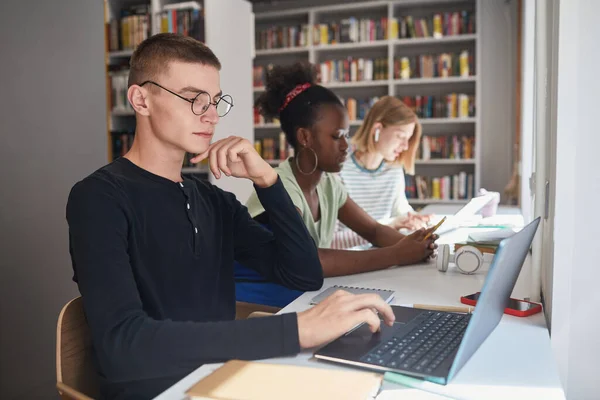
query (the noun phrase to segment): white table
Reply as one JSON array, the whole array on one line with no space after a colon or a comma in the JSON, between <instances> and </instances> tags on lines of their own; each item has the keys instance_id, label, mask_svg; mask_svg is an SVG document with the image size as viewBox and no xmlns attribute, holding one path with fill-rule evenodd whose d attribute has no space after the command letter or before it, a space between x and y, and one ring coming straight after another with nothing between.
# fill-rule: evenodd
<instances>
[{"instance_id":1,"label":"white table","mask_svg":"<svg viewBox=\"0 0 600 400\"><path fill-rule=\"evenodd\" d=\"M451 382L445 386L425 382L421 383L422 388L457 399L539 399L548 400L565 398L551 350L549 337L543 313L522 319L505 314L497 327ZM410 304L461 305L460 296L480 291L487 271L468 276L459 273L452 267L445 273L438 272L433 264L421 264L413 266L394 268L368 273L325 279L324 288L333 285L352 285L396 290L395 297L391 304L402 305ZM196 382L216 369L220 364L203 365L156 398L162 400L180 400L185 398L185 391ZM302 365L320 368L351 368L317 360L312 357L313 351L302 351L298 356L263 360L270 363ZM530 263L527 259L511 297L522 298L527 296L530 285ZM391 399L416 393L411 389L385 381L378 399ZM481 222L486 224L501 223L522 224L522 217L512 209L500 208L497 216ZM318 292L307 292L283 309L280 313L298 312L310 308L309 301ZM452 243L466 239L470 229L462 228L442 236L439 243ZM456 210L456 206L429 206L423 212L451 214Z\"/></svg>"}]
</instances>

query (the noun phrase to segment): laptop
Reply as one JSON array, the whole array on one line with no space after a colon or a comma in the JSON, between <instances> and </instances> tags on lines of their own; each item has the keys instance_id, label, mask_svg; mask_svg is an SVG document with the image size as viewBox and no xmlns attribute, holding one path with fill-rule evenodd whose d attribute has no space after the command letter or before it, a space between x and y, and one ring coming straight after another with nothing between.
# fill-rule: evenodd
<instances>
[{"instance_id":1,"label":"laptop","mask_svg":"<svg viewBox=\"0 0 600 400\"><path fill-rule=\"evenodd\" d=\"M474 314L441 312L397 306L392 306L396 319L394 325L390 327L382 323L380 332L373 334L365 324L328 344L314 354L317 359L333 362L347 364L383 372L389 371L407 375L446 385L464 365L495 328L501 319L538 227L540 221L539 217L514 235L501 241L486 278Z\"/></svg>"},{"instance_id":2,"label":"laptop","mask_svg":"<svg viewBox=\"0 0 600 400\"><path fill-rule=\"evenodd\" d=\"M493 194L487 194L473 198L453 215L449 216L436 232L439 235L450 232L464 226L472 223L472 218L484 208L489 202L493 200L494 196ZM439 216L434 216L430 224L435 225L444 215L437 215Z\"/></svg>"}]
</instances>

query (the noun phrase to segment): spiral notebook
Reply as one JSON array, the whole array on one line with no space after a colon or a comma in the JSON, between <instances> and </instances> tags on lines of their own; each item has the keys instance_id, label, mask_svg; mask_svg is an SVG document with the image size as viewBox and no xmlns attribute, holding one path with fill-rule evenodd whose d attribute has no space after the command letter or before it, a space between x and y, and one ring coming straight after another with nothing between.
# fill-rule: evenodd
<instances>
[{"instance_id":1,"label":"spiral notebook","mask_svg":"<svg viewBox=\"0 0 600 400\"><path fill-rule=\"evenodd\" d=\"M343 290L353 294L365 294L374 293L379 294L386 303L390 303L394 296L394 290L379 289L369 288L355 287L335 285L330 287L313 297L310 304L315 305L319 303L332 294L338 290Z\"/></svg>"}]
</instances>

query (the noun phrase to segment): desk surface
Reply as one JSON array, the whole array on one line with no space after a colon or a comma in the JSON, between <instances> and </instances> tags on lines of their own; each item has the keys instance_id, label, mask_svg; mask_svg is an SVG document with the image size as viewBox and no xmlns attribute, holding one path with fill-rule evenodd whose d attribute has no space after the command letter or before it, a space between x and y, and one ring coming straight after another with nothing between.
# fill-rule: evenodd
<instances>
[{"instance_id":1,"label":"desk surface","mask_svg":"<svg viewBox=\"0 0 600 400\"><path fill-rule=\"evenodd\" d=\"M497 327L451 382L445 386L422 381L422 388L457 399L564 399L564 395L550 347L550 341L543 314L539 313L531 317L521 318L505 315ZM325 279L324 288L333 285L354 285L368 287L391 289L396 291L392 304L403 305L416 303L438 305L461 305L460 296L480 291L487 271L468 276L460 274L452 267L445 273L438 272L433 263L412 266L393 268L375 272ZM185 398L184 392L196 382L216 369L221 364L211 364L202 366L159 396L160 400L180 400ZM350 368L317 360L312 357L313 351L302 351L298 356L263 360L264 362L310 366L320 368ZM512 296L518 298L527 297L530 284L530 264L528 259L523 267ZM299 312L310 307L309 302L316 292L307 292L283 309L280 313ZM498 215L485 223L522 223L522 218L512 210L500 208ZM409 393L407 387L385 382L380 397L388 399ZM462 228L441 236L439 243L452 243L466 239L469 229ZM454 212L455 208L429 206L423 211L438 214Z\"/></svg>"}]
</instances>

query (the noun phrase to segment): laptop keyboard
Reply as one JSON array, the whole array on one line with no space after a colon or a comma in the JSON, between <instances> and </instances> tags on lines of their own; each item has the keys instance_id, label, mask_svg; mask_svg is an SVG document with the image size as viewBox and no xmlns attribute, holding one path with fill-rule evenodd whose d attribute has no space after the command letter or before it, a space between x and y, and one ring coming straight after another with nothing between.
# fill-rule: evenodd
<instances>
[{"instance_id":1,"label":"laptop keyboard","mask_svg":"<svg viewBox=\"0 0 600 400\"><path fill-rule=\"evenodd\" d=\"M412 371L423 374L431 374L460 344L470 318L470 314L458 314L430 311L426 311L418 317L421 321L412 331L400 333L383 342L361 358L362 362L390 368Z\"/></svg>"}]
</instances>

